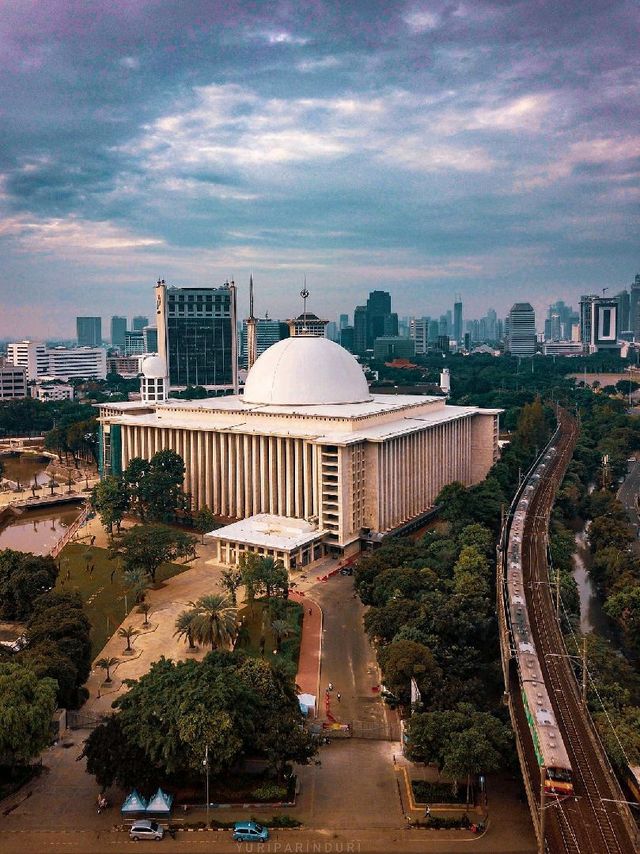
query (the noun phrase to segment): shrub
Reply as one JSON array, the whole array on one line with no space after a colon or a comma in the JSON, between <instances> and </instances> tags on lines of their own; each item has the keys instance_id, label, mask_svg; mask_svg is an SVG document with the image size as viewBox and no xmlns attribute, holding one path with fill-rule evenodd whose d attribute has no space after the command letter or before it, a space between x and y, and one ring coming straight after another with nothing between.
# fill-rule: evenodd
<instances>
[{"instance_id":1,"label":"shrub","mask_svg":"<svg viewBox=\"0 0 640 854\"><path fill-rule=\"evenodd\" d=\"M285 799L287 795L287 788L279 785L266 783L261 786L253 790L251 794L255 800L266 801L281 801Z\"/></svg>"}]
</instances>

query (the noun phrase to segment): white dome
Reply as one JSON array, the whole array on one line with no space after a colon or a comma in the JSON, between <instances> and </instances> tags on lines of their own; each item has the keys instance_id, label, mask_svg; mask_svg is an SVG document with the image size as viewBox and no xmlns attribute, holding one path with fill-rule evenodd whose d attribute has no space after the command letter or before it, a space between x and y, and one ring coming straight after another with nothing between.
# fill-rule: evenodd
<instances>
[{"instance_id":1,"label":"white dome","mask_svg":"<svg viewBox=\"0 0 640 854\"><path fill-rule=\"evenodd\" d=\"M164 361L159 355L151 355L143 358L141 369L145 378L152 379L160 379L166 377L166 369Z\"/></svg>"},{"instance_id":2,"label":"white dome","mask_svg":"<svg viewBox=\"0 0 640 854\"><path fill-rule=\"evenodd\" d=\"M258 358L248 374L244 390L244 399L247 403L270 405L318 405L359 403L371 400L368 386L361 367L349 352L337 344L325 338L310 336L293 336L271 346Z\"/></svg>"}]
</instances>

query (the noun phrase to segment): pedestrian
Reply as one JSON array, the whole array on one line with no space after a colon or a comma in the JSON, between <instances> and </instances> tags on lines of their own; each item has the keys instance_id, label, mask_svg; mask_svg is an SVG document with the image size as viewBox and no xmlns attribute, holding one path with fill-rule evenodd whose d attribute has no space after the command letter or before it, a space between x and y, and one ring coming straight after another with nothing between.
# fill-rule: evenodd
<instances>
[{"instance_id":1,"label":"pedestrian","mask_svg":"<svg viewBox=\"0 0 640 854\"><path fill-rule=\"evenodd\" d=\"M337 701L340 702L341 698L341 695L339 691L336 696L337 697Z\"/></svg>"},{"instance_id":2,"label":"pedestrian","mask_svg":"<svg viewBox=\"0 0 640 854\"><path fill-rule=\"evenodd\" d=\"M313 615L312 614L312 610L310 607L308 612L309 616Z\"/></svg>"},{"instance_id":3,"label":"pedestrian","mask_svg":"<svg viewBox=\"0 0 640 854\"><path fill-rule=\"evenodd\" d=\"M424 818L426 819L430 818L431 812L430 807L428 804L425 809L425 813Z\"/></svg>"},{"instance_id":4,"label":"pedestrian","mask_svg":"<svg viewBox=\"0 0 640 854\"><path fill-rule=\"evenodd\" d=\"M333 689L334 687L332 682L329 682L328 685L328 692L333 691Z\"/></svg>"}]
</instances>

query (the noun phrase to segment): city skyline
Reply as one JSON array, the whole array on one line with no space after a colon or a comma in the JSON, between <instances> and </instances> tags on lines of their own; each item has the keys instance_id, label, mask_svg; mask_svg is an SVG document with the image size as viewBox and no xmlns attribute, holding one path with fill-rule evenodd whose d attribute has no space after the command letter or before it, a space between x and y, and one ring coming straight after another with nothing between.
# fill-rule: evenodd
<instances>
[{"instance_id":1,"label":"city skyline","mask_svg":"<svg viewBox=\"0 0 640 854\"><path fill-rule=\"evenodd\" d=\"M53 0L46 4L3 4L0 25L0 104L4 128L0 168L0 249L4 261L0 337L72 335L75 314L130 315L150 310L146 289L159 275L175 286L218 286L231 277L243 288L252 272L259 287L257 310L278 318L290 315L305 275L318 313L331 318L359 303L369 290L389 290L398 315L441 313L460 292L467 317L478 317L492 304L503 318L515 301L530 301L539 316L557 298L576 304L581 294L628 288L637 270L638 132L635 112L637 16L629 2L569 2L555 7L485 3L325 3L247 8L246 3L91 4L91 9Z\"/></svg>"}]
</instances>

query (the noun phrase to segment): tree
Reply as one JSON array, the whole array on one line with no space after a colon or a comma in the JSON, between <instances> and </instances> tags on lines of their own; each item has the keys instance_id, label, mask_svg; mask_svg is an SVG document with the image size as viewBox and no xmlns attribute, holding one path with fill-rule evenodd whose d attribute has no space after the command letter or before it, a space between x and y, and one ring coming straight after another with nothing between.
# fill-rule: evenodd
<instances>
[{"instance_id":1,"label":"tree","mask_svg":"<svg viewBox=\"0 0 640 854\"><path fill-rule=\"evenodd\" d=\"M166 449L153 454L149 464L149 471L145 481L145 498L148 504L148 513L150 518L159 521L169 521L180 504L183 491L185 468L183 459L171 449Z\"/></svg>"},{"instance_id":2,"label":"tree","mask_svg":"<svg viewBox=\"0 0 640 854\"><path fill-rule=\"evenodd\" d=\"M415 678L419 688L423 692L427 691L438 674L438 669L431 650L423 644L409 640L397 640L379 649L379 661L382 668L385 684L404 701L408 699L411 679Z\"/></svg>"},{"instance_id":3,"label":"tree","mask_svg":"<svg viewBox=\"0 0 640 854\"><path fill-rule=\"evenodd\" d=\"M283 639L291 635L292 631L292 627L286 620L280 619L272 620L271 628L276 638L276 648L278 653L280 653Z\"/></svg>"},{"instance_id":4,"label":"tree","mask_svg":"<svg viewBox=\"0 0 640 854\"><path fill-rule=\"evenodd\" d=\"M0 552L0 616L7 620L25 620L30 616L39 597L54 587L58 573L58 567L52 557L38 555L6 549Z\"/></svg>"},{"instance_id":5,"label":"tree","mask_svg":"<svg viewBox=\"0 0 640 854\"><path fill-rule=\"evenodd\" d=\"M196 610L183 610L178 616L175 623L175 631L173 636L184 639L188 642L189 649L195 649L196 646L193 640L193 628L194 620L197 615Z\"/></svg>"},{"instance_id":6,"label":"tree","mask_svg":"<svg viewBox=\"0 0 640 854\"><path fill-rule=\"evenodd\" d=\"M495 544L491 530L481 524L473 523L463 528L458 538L458 544L463 549L466 547L473 547L481 554L488 558L495 556Z\"/></svg>"},{"instance_id":7,"label":"tree","mask_svg":"<svg viewBox=\"0 0 640 854\"><path fill-rule=\"evenodd\" d=\"M215 529L216 526L215 517L213 513L208 506L204 505L195 515L194 520L194 525L200 534L204 543L204 534Z\"/></svg>"},{"instance_id":8,"label":"tree","mask_svg":"<svg viewBox=\"0 0 640 854\"><path fill-rule=\"evenodd\" d=\"M80 758L87 758L87 772L94 775L98 784L104 790L115 784L129 788L134 786L151 790L158 782L158 778L161 772L160 768L151 763L143 749L126 736L121 727L121 716L117 714L111 716L89 734Z\"/></svg>"},{"instance_id":9,"label":"tree","mask_svg":"<svg viewBox=\"0 0 640 854\"><path fill-rule=\"evenodd\" d=\"M112 681L110 673L111 668L116 666L119 662L119 659L115 657L102 657L96 662L97 666L106 671L106 676L104 682L109 683Z\"/></svg>"},{"instance_id":10,"label":"tree","mask_svg":"<svg viewBox=\"0 0 640 854\"><path fill-rule=\"evenodd\" d=\"M134 457L129 462L122 476L127 491L130 510L144 522L148 507L148 500L146 483L150 470L149 462L139 457Z\"/></svg>"},{"instance_id":11,"label":"tree","mask_svg":"<svg viewBox=\"0 0 640 854\"><path fill-rule=\"evenodd\" d=\"M126 652L132 652L131 639L135 637L140 634L140 630L133 627L134 626L128 625L130 626L119 628L117 633L119 637L121 637L126 640Z\"/></svg>"},{"instance_id":12,"label":"tree","mask_svg":"<svg viewBox=\"0 0 640 854\"><path fill-rule=\"evenodd\" d=\"M151 609L151 605L147 602L142 601L138 608L138 612L143 614L144 618L143 625L146 627L148 624L148 616Z\"/></svg>"},{"instance_id":13,"label":"tree","mask_svg":"<svg viewBox=\"0 0 640 854\"><path fill-rule=\"evenodd\" d=\"M0 709L2 709L2 726L0 726L0 754L5 762L13 766L27 763L41 752L49 743L51 718L56 706L56 684L54 680L47 677L39 679L30 667L14 662L0 662Z\"/></svg>"},{"instance_id":14,"label":"tree","mask_svg":"<svg viewBox=\"0 0 640 854\"><path fill-rule=\"evenodd\" d=\"M246 587L249 600L253 600L255 596L263 592L269 599L273 594L288 598L288 573L282 562L271 557L245 552L241 559L240 568L242 582Z\"/></svg>"},{"instance_id":15,"label":"tree","mask_svg":"<svg viewBox=\"0 0 640 854\"><path fill-rule=\"evenodd\" d=\"M130 504L130 496L123 478L114 475L110 475L105 477L94 486L92 494L92 502L101 519L102 524L108 532L112 534L114 523L119 531L122 520Z\"/></svg>"},{"instance_id":16,"label":"tree","mask_svg":"<svg viewBox=\"0 0 640 854\"><path fill-rule=\"evenodd\" d=\"M618 623L624 632L628 642L638 651L640 651L640 584L628 587L609 597L604 606L606 614Z\"/></svg>"},{"instance_id":17,"label":"tree","mask_svg":"<svg viewBox=\"0 0 640 854\"><path fill-rule=\"evenodd\" d=\"M227 593L231 601L232 605L237 606L237 591L242 585L242 576L239 570L232 568L222 570L222 575L220 585Z\"/></svg>"},{"instance_id":18,"label":"tree","mask_svg":"<svg viewBox=\"0 0 640 854\"><path fill-rule=\"evenodd\" d=\"M111 551L111 557L120 556L122 560L125 571L140 569L147 573L154 584L157 571L162 564L194 553L196 539L189 535L162 525L136 525L123 533L114 544Z\"/></svg>"},{"instance_id":19,"label":"tree","mask_svg":"<svg viewBox=\"0 0 640 854\"><path fill-rule=\"evenodd\" d=\"M190 606L195 613L192 623L192 636L195 641L203 645L210 644L212 650L219 647L230 645L237 632L236 623L237 610L224 595L211 594L200 597L196 602L189 602Z\"/></svg>"}]
</instances>

